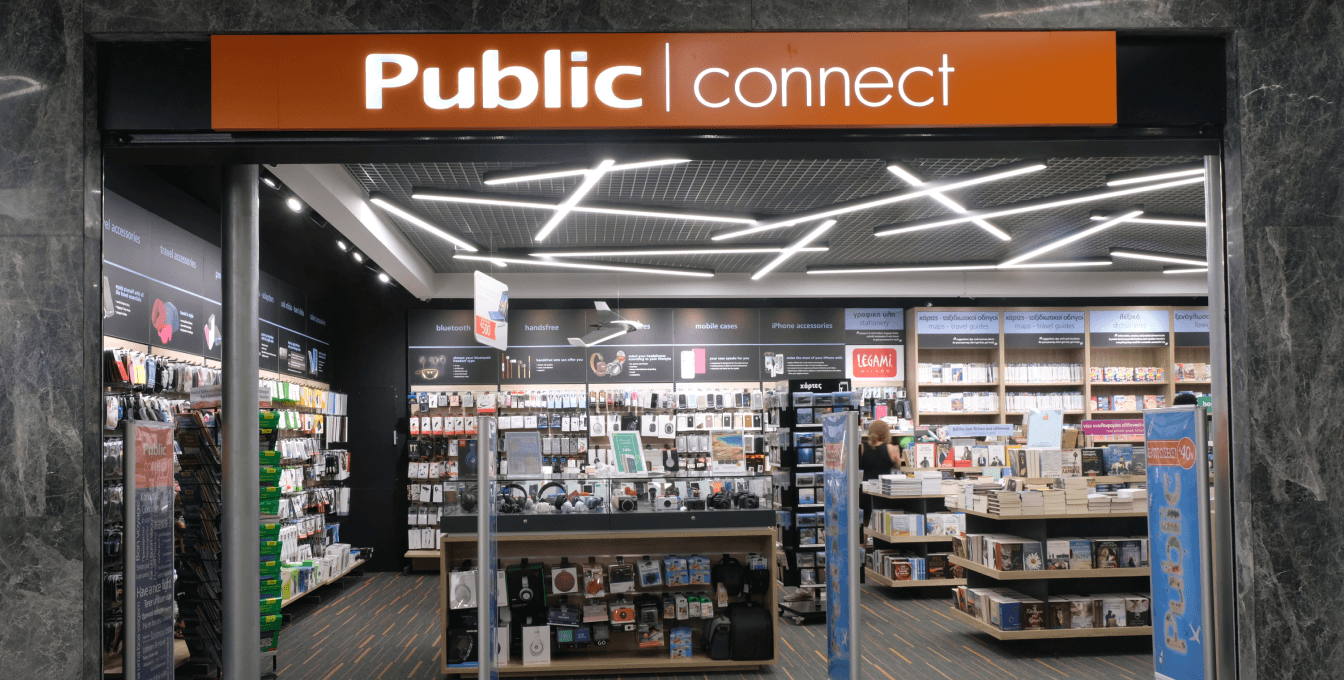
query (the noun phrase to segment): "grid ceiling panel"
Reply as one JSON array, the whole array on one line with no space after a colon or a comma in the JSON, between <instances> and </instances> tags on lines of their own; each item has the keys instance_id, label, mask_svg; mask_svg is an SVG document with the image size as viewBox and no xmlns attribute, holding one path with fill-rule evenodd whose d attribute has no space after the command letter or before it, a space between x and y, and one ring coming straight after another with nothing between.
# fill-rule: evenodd
<instances>
[{"instance_id":1,"label":"grid ceiling panel","mask_svg":"<svg viewBox=\"0 0 1344 680\"><path fill-rule=\"evenodd\" d=\"M1007 243L968 223L879 238L872 236L876 227L953 214L942 203L925 196L839 217L837 225L824 236L831 250L795 256L777 271L802 272L809 265L948 263L1002 260L1094 224L1088 213L1123 209L1139 203L1149 212L1202 216L1204 202L1203 185L1191 185L992 219L992 223L1014 236ZM788 214L855 198L910 188L905 182L886 170L886 159L801 159L797 160L698 161L610 173L590 192L589 199L600 202L763 216ZM577 176L486 187L481 177L492 171L536 167L526 163L347 164L348 171L367 191L388 194L426 218L467 235L488 251L517 251L536 247L533 236L550 215L550 210L411 200L412 186L525 196L557 203L581 181ZM793 240L805 233L810 224L770 230L726 242L710 242L711 235L741 226L695 220L571 212L545 242L544 247L577 247L745 243ZM947 195L972 210L1104 187L1108 174L1197 161L1194 157L1050 158L1044 170L954 190ZM1205 231L1197 228L1125 223L1051 253L1045 259L1107 257L1109 248L1121 247L1203 257ZM453 260L453 245L395 217L392 221L437 272L464 272L492 268L488 263ZM774 255L720 255L611 258L620 262L714 269L720 272L751 272L768 262ZM1010 158L912 158L896 159L926 180L950 178L1021 160ZM1162 264L1122 259L1106 271L1160 271ZM572 270L512 265L506 271L552 273Z\"/></svg>"}]
</instances>

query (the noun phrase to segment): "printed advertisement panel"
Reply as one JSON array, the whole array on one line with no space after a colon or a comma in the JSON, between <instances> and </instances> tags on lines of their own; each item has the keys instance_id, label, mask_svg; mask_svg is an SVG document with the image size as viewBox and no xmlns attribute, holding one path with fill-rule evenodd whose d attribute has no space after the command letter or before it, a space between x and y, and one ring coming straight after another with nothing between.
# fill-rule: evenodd
<instances>
[{"instance_id":1,"label":"printed advertisement panel","mask_svg":"<svg viewBox=\"0 0 1344 680\"><path fill-rule=\"evenodd\" d=\"M498 384L501 372L499 351L476 343L474 336L473 310L413 310L408 313L408 382L413 385L469 385Z\"/></svg>"},{"instance_id":2,"label":"printed advertisement panel","mask_svg":"<svg viewBox=\"0 0 1344 680\"><path fill-rule=\"evenodd\" d=\"M581 337L588 331L584 326L585 310L513 310L510 314L510 347L501 358L501 382L508 384L539 384L580 383L586 380L584 348L569 344L568 338Z\"/></svg>"},{"instance_id":3,"label":"printed advertisement panel","mask_svg":"<svg viewBox=\"0 0 1344 680\"><path fill-rule=\"evenodd\" d=\"M126 656L128 666L137 680L172 680L174 676L174 523L173 428L171 424L152 422L137 422L128 427L126 446L134 449L127 458L133 468L133 490L128 505L134 516L129 521L135 526L125 556L132 563L126 598L133 603L128 622Z\"/></svg>"},{"instance_id":4,"label":"printed advertisement panel","mask_svg":"<svg viewBox=\"0 0 1344 680\"><path fill-rule=\"evenodd\" d=\"M1091 345L1095 347L1164 347L1169 345L1170 313L1166 310L1108 310L1089 312L1089 329Z\"/></svg>"},{"instance_id":5,"label":"printed advertisement panel","mask_svg":"<svg viewBox=\"0 0 1344 680\"><path fill-rule=\"evenodd\" d=\"M902 381L905 377L905 349L903 345L845 346L845 376L857 380L871 380Z\"/></svg>"},{"instance_id":6,"label":"printed advertisement panel","mask_svg":"<svg viewBox=\"0 0 1344 680\"><path fill-rule=\"evenodd\" d=\"M610 345L604 344L584 349L587 375L589 383L627 383L672 382L676 379L675 347L668 345Z\"/></svg>"},{"instance_id":7,"label":"printed advertisement panel","mask_svg":"<svg viewBox=\"0 0 1344 680\"><path fill-rule=\"evenodd\" d=\"M1148 519L1150 541L1151 599L1155 677L1159 680L1205 680L1213 670L1209 636L1211 624L1211 568L1208 552L1208 468L1204 433L1205 409L1198 406L1181 406L1144 412L1144 434L1147 451L1147 481L1150 491Z\"/></svg>"},{"instance_id":8,"label":"printed advertisement panel","mask_svg":"<svg viewBox=\"0 0 1344 680\"><path fill-rule=\"evenodd\" d=\"M954 312L939 311L941 312L916 312L916 331L919 337L919 348L924 349L967 348L997 348L999 341L1000 314L996 311Z\"/></svg>"},{"instance_id":9,"label":"printed advertisement panel","mask_svg":"<svg viewBox=\"0 0 1344 680\"><path fill-rule=\"evenodd\" d=\"M1210 314L1208 309L1174 309L1175 333L1175 341L1177 347L1206 347L1210 345Z\"/></svg>"},{"instance_id":10,"label":"printed advertisement panel","mask_svg":"<svg viewBox=\"0 0 1344 680\"><path fill-rule=\"evenodd\" d=\"M1085 346L1085 315L1082 310L1075 311L1012 311L1004 312L1004 340L1006 348L1081 348Z\"/></svg>"},{"instance_id":11,"label":"printed advertisement panel","mask_svg":"<svg viewBox=\"0 0 1344 680\"><path fill-rule=\"evenodd\" d=\"M827 656L827 677L834 680L857 678L856 652L858 643L857 634L860 614L857 607L857 571L856 554L858 517L850 513L862 513L856 502L858 480L853 478L858 474L858 445L857 412L827 414L822 420L824 459L823 479L825 500L827 616L828 649Z\"/></svg>"},{"instance_id":12,"label":"printed advertisement panel","mask_svg":"<svg viewBox=\"0 0 1344 680\"><path fill-rule=\"evenodd\" d=\"M846 308L844 312L845 343L851 345L905 345L905 310L897 308Z\"/></svg>"},{"instance_id":13,"label":"printed advertisement panel","mask_svg":"<svg viewBox=\"0 0 1344 680\"><path fill-rule=\"evenodd\" d=\"M508 325L509 302L507 285L477 270L473 275L474 289L474 339L479 343L501 350L508 349Z\"/></svg>"}]
</instances>

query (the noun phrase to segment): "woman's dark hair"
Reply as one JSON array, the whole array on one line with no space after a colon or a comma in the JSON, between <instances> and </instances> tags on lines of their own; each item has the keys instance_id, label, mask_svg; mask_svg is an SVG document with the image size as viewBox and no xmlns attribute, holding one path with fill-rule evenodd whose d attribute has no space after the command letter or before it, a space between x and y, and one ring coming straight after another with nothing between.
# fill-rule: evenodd
<instances>
[{"instance_id":1,"label":"woman's dark hair","mask_svg":"<svg viewBox=\"0 0 1344 680\"><path fill-rule=\"evenodd\" d=\"M1193 393L1187 392L1183 392L1176 395L1173 401L1173 405L1193 405L1197 403L1197 399Z\"/></svg>"}]
</instances>

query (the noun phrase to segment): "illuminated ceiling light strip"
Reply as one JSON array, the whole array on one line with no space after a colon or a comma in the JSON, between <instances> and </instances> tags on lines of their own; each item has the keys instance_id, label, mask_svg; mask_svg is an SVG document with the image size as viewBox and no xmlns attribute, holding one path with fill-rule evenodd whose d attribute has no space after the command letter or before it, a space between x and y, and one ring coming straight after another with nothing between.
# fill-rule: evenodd
<instances>
[{"instance_id":1,"label":"illuminated ceiling light strip","mask_svg":"<svg viewBox=\"0 0 1344 680\"><path fill-rule=\"evenodd\" d=\"M595 205L578 205L571 208L575 212L581 212L675 219L732 223L754 224L758 221L753 218L732 216L728 215L714 215L694 213L686 213L664 210Z\"/></svg>"},{"instance_id":2,"label":"illuminated ceiling light strip","mask_svg":"<svg viewBox=\"0 0 1344 680\"><path fill-rule=\"evenodd\" d=\"M652 167L690 162L690 159L661 159L656 160L617 164L611 167L610 172L614 172Z\"/></svg>"},{"instance_id":3,"label":"illuminated ceiling light strip","mask_svg":"<svg viewBox=\"0 0 1344 680\"><path fill-rule=\"evenodd\" d=\"M1178 164L1137 171L1111 174L1107 180L1107 186L1120 186L1165 180L1198 175L1202 177L1205 172L1203 165Z\"/></svg>"},{"instance_id":4,"label":"illuminated ceiling light strip","mask_svg":"<svg viewBox=\"0 0 1344 680\"><path fill-rule=\"evenodd\" d=\"M418 188L412 190L412 198L419 200L552 210L557 210L557 204L544 202L521 197L449 190ZM753 218L730 215L718 215L686 212L664 209L631 207L612 205L576 205L571 208L571 212L579 212L700 221L753 224L757 221Z\"/></svg>"},{"instance_id":5,"label":"illuminated ceiling light strip","mask_svg":"<svg viewBox=\"0 0 1344 680\"><path fill-rule=\"evenodd\" d=\"M891 273L914 272L989 270L996 269L998 265L991 263L964 263L960 264L927 264L884 266L880 265L864 266L809 267L807 274Z\"/></svg>"},{"instance_id":6,"label":"illuminated ceiling light strip","mask_svg":"<svg viewBox=\"0 0 1344 680\"><path fill-rule=\"evenodd\" d=\"M751 276L751 280L758 280L797 253L836 224L836 220L832 219L824 222L819 225L792 245L788 247L769 263Z\"/></svg>"},{"instance_id":7,"label":"illuminated ceiling light strip","mask_svg":"<svg viewBox=\"0 0 1344 680\"><path fill-rule=\"evenodd\" d=\"M453 244L457 247L468 251L475 252L479 249L468 241L424 219L393 202L381 196L373 196L368 200L373 204Z\"/></svg>"},{"instance_id":8,"label":"illuminated ceiling light strip","mask_svg":"<svg viewBox=\"0 0 1344 680\"><path fill-rule=\"evenodd\" d=\"M563 202L556 207L555 211L534 237L535 241L542 241L550 234L569 213L578 202L589 192L614 164L614 160L603 160L595 169L587 173L584 180L570 193Z\"/></svg>"},{"instance_id":9,"label":"illuminated ceiling light strip","mask_svg":"<svg viewBox=\"0 0 1344 680\"><path fill-rule=\"evenodd\" d=\"M418 200L461 203L554 210L557 204L511 197L496 197L486 194L444 190L422 189L417 188L412 191L411 197Z\"/></svg>"},{"instance_id":10,"label":"illuminated ceiling light strip","mask_svg":"<svg viewBox=\"0 0 1344 680\"><path fill-rule=\"evenodd\" d=\"M685 269L632 265L623 265L588 262L565 261L552 259L538 259L534 260L519 258L456 254L455 259L486 261L535 266L541 266L636 273L648 273L710 278L714 276L714 272L707 270Z\"/></svg>"},{"instance_id":11,"label":"illuminated ceiling light strip","mask_svg":"<svg viewBox=\"0 0 1344 680\"><path fill-rule=\"evenodd\" d=\"M892 172L912 186L919 186L925 183L924 180L900 164L892 162L887 169ZM937 201L954 212L963 214L970 211L954 200L939 191L929 195ZM973 223L1003 241L1011 240L1011 236L1000 228L982 219L973 219Z\"/></svg>"},{"instance_id":12,"label":"illuminated ceiling light strip","mask_svg":"<svg viewBox=\"0 0 1344 680\"><path fill-rule=\"evenodd\" d=\"M1050 243L1009 259L1000 264L1000 267L1008 267L1036 257L1110 228L1127 220L1142 214L1142 208L1137 207L1115 213L1110 219L1093 226L1083 229Z\"/></svg>"},{"instance_id":13,"label":"illuminated ceiling light strip","mask_svg":"<svg viewBox=\"0 0 1344 680\"><path fill-rule=\"evenodd\" d=\"M543 168L532 168L489 172L483 178L483 184L490 186L513 183L534 181L584 175L591 169L587 165L567 164L565 165L547 166Z\"/></svg>"},{"instance_id":14,"label":"illuminated ceiling light strip","mask_svg":"<svg viewBox=\"0 0 1344 680\"><path fill-rule=\"evenodd\" d=\"M1201 267L1207 267L1207 261L1196 257L1127 249L1112 248L1109 252L1112 258L1119 257L1131 259L1137 259Z\"/></svg>"},{"instance_id":15,"label":"illuminated ceiling light strip","mask_svg":"<svg viewBox=\"0 0 1344 680\"><path fill-rule=\"evenodd\" d=\"M489 186L585 175L592 170L590 166L575 164L558 165L490 172L483 177L483 184ZM689 162L689 159L656 159L658 160L643 161L611 165L609 171L613 172Z\"/></svg>"},{"instance_id":16,"label":"illuminated ceiling light strip","mask_svg":"<svg viewBox=\"0 0 1344 680\"><path fill-rule=\"evenodd\" d=\"M895 203L987 182L998 180L1045 169L1047 165L1040 163L1029 162L1003 165L989 170L926 182L919 187L895 192L888 192L819 207L788 215L783 215L759 220L750 228L713 236L713 240L732 238L771 229L784 227ZM949 223L967 222L979 216L972 211L967 216Z\"/></svg>"},{"instance_id":17,"label":"illuminated ceiling light strip","mask_svg":"<svg viewBox=\"0 0 1344 680\"><path fill-rule=\"evenodd\" d=\"M763 244L751 246L740 246L666 247L656 246L623 248L619 247L586 249L579 248L569 249L543 250L527 253L532 257L611 257L634 256L691 256L741 254L770 254L783 252L788 245ZM802 247L798 252L826 252L830 247L826 244Z\"/></svg>"},{"instance_id":18,"label":"illuminated ceiling light strip","mask_svg":"<svg viewBox=\"0 0 1344 680\"><path fill-rule=\"evenodd\" d=\"M1129 221L1133 223L1176 226L1183 226L1205 228L1207 224L1203 217L1197 216L1175 215L1152 213L1146 213L1142 216ZM1093 211L1090 215L1090 219L1097 221L1105 220L1109 214L1105 211Z\"/></svg>"},{"instance_id":19,"label":"illuminated ceiling light strip","mask_svg":"<svg viewBox=\"0 0 1344 680\"><path fill-rule=\"evenodd\" d=\"M1198 267L1194 268L1163 268L1163 274L1178 274L1201 273L1206 273L1209 271L1207 267Z\"/></svg>"},{"instance_id":20,"label":"illuminated ceiling light strip","mask_svg":"<svg viewBox=\"0 0 1344 680\"><path fill-rule=\"evenodd\" d=\"M1049 197L991 208L974 210L966 214L953 217L928 219L893 225L889 228L876 228L873 235L879 237L969 222L976 218L990 219L998 217L1036 211L1152 191L1204 182L1203 176L1181 179L1155 184L1117 189L1097 189Z\"/></svg>"},{"instance_id":21,"label":"illuminated ceiling light strip","mask_svg":"<svg viewBox=\"0 0 1344 680\"><path fill-rule=\"evenodd\" d=\"M1099 266L1112 266L1114 261L1100 258L1092 258L1067 261L1041 262L1025 263L999 266L1000 269L1037 268L1065 268Z\"/></svg>"}]
</instances>

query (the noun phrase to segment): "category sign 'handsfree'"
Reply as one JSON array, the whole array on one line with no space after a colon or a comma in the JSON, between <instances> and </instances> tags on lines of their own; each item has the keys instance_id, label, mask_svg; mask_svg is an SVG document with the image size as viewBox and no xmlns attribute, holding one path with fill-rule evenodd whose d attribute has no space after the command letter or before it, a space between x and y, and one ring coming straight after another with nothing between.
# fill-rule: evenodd
<instances>
[{"instance_id":1,"label":"category sign 'handsfree'","mask_svg":"<svg viewBox=\"0 0 1344 680\"><path fill-rule=\"evenodd\" d=\"M220 130L509 129L975 126L1113 126L1117 119L1115 32L1055 32L488 34L304 35L224 35L212 37L212 128Z\"/></svg>"}]
</instances>

